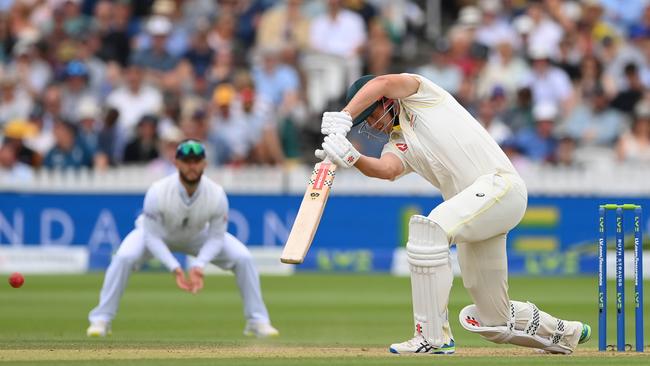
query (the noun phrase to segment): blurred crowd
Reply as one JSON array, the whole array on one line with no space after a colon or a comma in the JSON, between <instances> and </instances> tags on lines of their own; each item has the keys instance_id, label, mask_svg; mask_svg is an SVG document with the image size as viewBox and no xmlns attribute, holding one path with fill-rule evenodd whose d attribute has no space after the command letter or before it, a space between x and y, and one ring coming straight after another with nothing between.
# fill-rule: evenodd
<instances>
[{"instance_id":1,"label":"blurred crowd","mask_svg":"<svg viewBox=\"0 0 650 366\"><path fill-rule=\"evenodd\" d=\"M30 180L35 169L103 169L126 164L142 164L155 173L171 172L176 143L188 137L205 141L212 165L280 165L313 161L312 152L319 142L320 115L324 110L341 108L347 85L361 75L407 72L419 73L448 90L484 125L520 170L537 163L579 167L602 158L650 163L650 2L642 0L476 0L436 1L394 0L0 0L0 180L18 182ZM352 131L354 142L368 155L378 154L384 141Z\"/></svg>"}]
</instances>

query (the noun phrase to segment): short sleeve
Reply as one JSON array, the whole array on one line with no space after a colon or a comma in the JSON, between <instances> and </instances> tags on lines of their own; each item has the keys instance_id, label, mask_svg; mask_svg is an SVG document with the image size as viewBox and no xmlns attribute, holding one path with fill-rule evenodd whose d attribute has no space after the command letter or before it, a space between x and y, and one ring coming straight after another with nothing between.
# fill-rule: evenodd
<instances>
[{"instance_id":1,"label":"short sleeve","mask_svg":"<svg viewBox=\"0 0 650 366\"><path fill-rule=\"evenodd\" d=\"M402 136L398 134L393 133L389 141L385 144L381 153L382 156L387 153L391 153L398 157L402 163L403 167L403 171L399 176L395 177L396 180L407 174L408 174L414 171L407 161L405 154L408 149L408 145Z\"/></svg>"},{"instance_id":2,"label":"short sleeve","mask_svg":"<svg viewBox=\"0 0 650 366\"><path fill-rule=\"evenodd\" d=\"M428 79L416 74L411 74L405 73L401 75L411 76L419 81L419 87L416 93L404 98L400 98L400 102L408 107L428 107L437 105L443 100L448 93L443 89Z\"/></svg>"}]
</instances>

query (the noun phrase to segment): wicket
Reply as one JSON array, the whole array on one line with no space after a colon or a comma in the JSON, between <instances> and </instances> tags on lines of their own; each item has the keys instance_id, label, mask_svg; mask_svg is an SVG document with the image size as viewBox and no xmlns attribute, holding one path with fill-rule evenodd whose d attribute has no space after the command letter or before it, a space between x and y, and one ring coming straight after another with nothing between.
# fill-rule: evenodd
<instances>
[{"instance_id":1,"label":"wicket","mask_svg":"<svg viewBox=\"0 0 650 366\"><path fill-rule=\"evenodd\" d=\"M626 351L626 345L631 350L632 346L625 343L625 318L624 237L624 211L634 211L634 290L635 318L635 352L644 352L643 287L643 247L641 226L642 216L642 207L634 204L605 204L599 206L599 239L598 243L599 253L599 272L598 277L599 293L598 297L599 319L598 323L599 333L599 352L614 348L607 345L607 244L606 212L612 210L616 211L616 286L617 334L616 351Z\"/></svg>"}]
</instances>

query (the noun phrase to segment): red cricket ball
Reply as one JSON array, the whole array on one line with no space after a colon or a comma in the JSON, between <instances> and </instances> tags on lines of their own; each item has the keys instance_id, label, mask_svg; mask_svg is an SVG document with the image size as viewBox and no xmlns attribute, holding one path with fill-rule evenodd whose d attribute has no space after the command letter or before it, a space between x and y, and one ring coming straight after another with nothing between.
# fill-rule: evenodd
<instances>
[{"instance_id":1,"label":"red cricket ball","mask_svg":"<svg viewBox=\"0 0 650 366\"><path fill-rule=\"evenodd\" d=\"M24 279L23 275L17 272L11 274L8 281L10 285L14 288L19 288L23 285L24 281Z\"/></svg>"}]
</instances>

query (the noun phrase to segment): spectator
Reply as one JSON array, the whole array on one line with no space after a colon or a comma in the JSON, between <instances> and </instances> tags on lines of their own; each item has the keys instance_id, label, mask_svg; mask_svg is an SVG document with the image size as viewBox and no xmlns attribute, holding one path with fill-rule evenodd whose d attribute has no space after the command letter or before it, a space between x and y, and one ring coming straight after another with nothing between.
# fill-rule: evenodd
<instances>
[{"instance_id":1,"label":"spectator","mask_svg":"<svg viewBox=\"0 0 650 366\"><path fill-rule=\"evenodd\" d=\"M10 29L8 15L0 13L0 63L4 64L8 64L11 57L11 50L14 45L16 40Z\"/></svg>"},{"instance_id":2,"label":"spectator","mask_svg":"<svg viewBox=\"0 0 650 366\"><path fill-rule=\"evenodd\" d=\"M558 110L555 104L548 102L542 102L534 106L533 111L533 116L535 120L535 127L526 127L521 129L515 136L517 145L523 149L524 153L531 161L541 163L552 161L557 147L557 140L553 134L556 121L558 117Z\"/></svg>"},{"instance_id":3,"label":"spectator","mask_svg":"<svg viewBox=\"0 0 650 366\"><path fill-rule=\"evenodd\" d=\"M630 130L625 132L618 141L616 147L617 154L620 161L629 162L633 162L650 163L650 103L643 101L636 105L634 115L634 119Z\"/></svg>"},{"instance_id":4,"label":"spectator","mask_svg":"<svg viewBox=\"0 0 650 366\"><path fill-rule=\"evenodd\" d=\"M4 139L3 143L12 147L16 154L18 161L33 167L39 167L41 164L42 156L27 145L26 142L38 134L37 127L25 120L13 120L5 125L3 133L4 133Z\"/></svg>"},{"instance_id":5,"label":"spectator","mask_svg":"<svg viewBox=\"0 0 650 366\"><path fill-rule=\"evenodd\" d=\"M32 100L28 93L18 86L18 81L13 76L5 75L0 80L0 128L11 120L18 119L27 119L32 108Z\"/></svg>"},{"instance_id":6,"label":"spectator","mask_svg":"<svg viewBox=\"0 0 650 366\"><path fill-rule=\"evenodd\" d=\"M276 165L284 162L284 156L281 142L278 134L278 130L270 104L264 100L262 96L257 94L251 81L247 83L239 88L239 94L238 107L241 111L241 117L249 128L252 148L250 158L253 163ZM294 152L290 155L294 157L298 154Z\"/></svg>"},{"instance_id":7,"label":"spectator","mask_svg":"<svg viewBox=\"0 0 650 366\"><path fill-rule=\"evenodd\" d=\"M544 9L543 1L530 1L527 11L527 14L532 21L532 27L528 36L528 45L529 49L537 49L544 48L550 50L554 50L558 49L559 44L564 35L564 31L548 14Z\"/></svg>"},{"instance_id":8,"label":"spectator","mask_svg":"<svg viewBox=\"0 0 650 366\"><path fill-rule=\"evenodd\" d=\"M530 46L529 54L532 64L532 71L523 83L531 88L534 104L543 104L552 103L561 108L563 113L567 113L570 109L573 98L572 86L570 80L565 72L561 69L550 64L550 50L545 46Z\"/></svg>"},{"instance_id":9,"label":"spectator","mask_svg":"<svg viewBox=\"0 0 650 366\"><path fill-rule=\"evenodd\" d=\"M167 39L173 28L173 25L167 17L155 15L148 20L146 26L146 31L151 37L151 46L136 53L133 57L133 62L153 72L153 78L160 77L160 73L169 72L175 68L178 62L178 58L170 54L166 49Z\"/></svg>"},{"instance_id":10,"label":"spectator","mask_svg":"<svg viewBox=\"0 0 650 366\"><path fill-rule=\"evenodd\" d=\"M151 115L144 115L138 123L136 135L126 146L123 159L124 164L143 163L150 162L158 157L158 142L157 131L158 117Z\"/></svg>"},{"instance_id":11,"label":"spectator","mask_svg":"<svg viewBox=\"0 0 650 366\"><path fill-rule=\"evenodd\" d=\"M586 100L575 108L567 118L564 124L565 131L582 145L612 146L622 132L624 125L624 118L622 114L609 106L609 100L606 94L602 88L597 88L594 93L591 99Z\"/></svg>"},{"instance_id":12,"label":"spectator","mask_svg":"<svg viewBox=\"0 0 650 366\"><path fill-rule=\"evenodd\" d=\"M109 94L106 102L108 106L117 110L119 114L118 127L118 151L122 150L121 146L133 137L135 132L135 126L139 122L140 118L146 114L155 114L159 113L162 107L162 96L159 90L144 83L144 71L140 64L131 64L126 70L125 77L125 81L123 85Z\"/></svg>"},{"instance_id":13,"label":"spectator","mask_svg":"<svg viewBox=\"0 0 650 366\"><path fill-rule=\"evenodd\" d=\"M75 58L86 66L88 70L88 86L91 94L98 98L105 98L111 90L112 86L108 77L108 72L106 63L97 57L96 54L100 46L100 40L96 34L88 34L80 36L76 45L77 49Z\"/></svg>"},{"instance_id":14,"label":"spectator","mask_svg":"<svg viewBox=\"0 0 650 366\"><path fill-rule=\"evenodd\" d=\"M178 58L184 55L189 46L189 41L191 37L191 33L190 26L182 22L181 18L181 14L174 0L155 0L151 8L152 16L149 20L157 17L161 17L169 20L172 26L165 39L164 48L166 52L173 57ZM138 50L151 49L154 37L149 31L139 35L136 40ZM191 27L194 28L197 24L192 24ZM149 28L149 24L143 28Z\"/></svg>"},{"instance_id":15,"label":"spectator","mask_svg":"<svg viewBox=\"0 0 650 366\"><path fill-rule=\"evenodd\" d=\"M188 139L194 139L198 141L211 141L211 127L208 113L203 109L196 109L189 118L183 120L180 126L183 135ZM206 144L206 156L217 165L217 162L220 158L218 150L222 147L211 144Z\"/></svg>"},{"instance_id":16,"label":"spectator","mask_svg":"<svg viewBox=\"0 0 650 366\"><path fill-rule=\"evenodd\" d=\"M16 152L12 146L8 144L2 144L0 147L0 184L4 184L17 185L29 183L33 180L33 169L28 165L18 161Z\"/></svg>"},{"instance_id":17,"label":"spectator","mask_svg":"<svg viewBox=\"0 0 650 366\"><path fill-rule=\"evenodd\" d=\"M234 57L231 51L224 49L214 55L210 68L208 69L206 78L210 86L215 86L221 83L232 83L235 71L235 62Z\"/></svg>"},{"instance_id":18,"label":"spectator","mask_svg":"<svg viewBox=\"0 0 650 366\"><path fill-rule=\"evenodd\" d=\"M475 60L470 56L470 52L474 36L474 32L473 28L465 26L462 27L458 26L451 29L448 36L450 44L449 53L449 57L451 62L461 69L464 76L476 75L476 69Z\"/></svg>"},{"instance_id":19,"label":"spectator","mask_svg":"<svg viewBox=\"0 0 650 366\"><path fill-rule=\"evenodd\" d=\"M382 19L374 19L369 24L368 38L366 54L366 59L368 64L367 69L370 74L378 75L387 74L390 70L390 64L394 49L394 46L386 28L387 26Z\"/></svg>"},{"instance_id":20,"label":"spectator","mask_svg":"<svg viewBox=\"0 0 650 366\"><path fill-rule=\"evenodd\" d=\"M212 50L218 54L223 53L227 53L236 56L243 57L244 53L235 35L236 29L236 20L235 15L224 11L223 13L219 15L208 35L208 42ZM242 58L237 61L244 61Z\"/></svg>"},{"instance_id":21,"label":"spectator","mask_svg":"<svg viewBox=\"0 0 650 366\"><path fill-rule=\"evenodd\" d=\"M303 15L301 8L303 0L288 0L284 3L280 3L267 11L261 15L256 36L256 46L258 49L264 47L270 47L278 49L282 47L288 48L295 51L304 51L309 46L309 35L310 23L308 18Z\"/></svg>"},{"instance_id":22,"label":"spectator","mask_svg":"<svg viewBox=\"0 0 650 366\"><path fill-rule=\"evenodd\" d=\"M605 67L604 71L606 75L614 80L616 90L622 90L627 88L624 70L626 65L633 63L641 70L647 70L648 65L642 52L637 48L632 46L624 39L609 37L604 37L601 44L600 52L598 56L602 63ZM646 87L649 80L643 80Z\"/></svg>"},{"instance_id":23,"label":"spectator","mask_svg":"<svg viewBox=\"0 0 650 366\"><path fill-rule=\"evenodd\" d=\"M210 47L208 43L208 26L206 21L203 21L197 25L197 30L193 38L190 46L186 53L183 56L183 61L190 64L192 71L192 77L205 75L214 57L214 52Z\"/></svg>"},{"instance_id":24,"label":"spectator","mask_svg":"<svg viewBox=\"0 0 650 366\"><path fill-rule=\"evenodd\" d=\"M42 106L39 106L42 110L40 117L42 125L41 130L48 132L53 131L54 122L62 117L62 94L61 87L55 83L47 87L42 97Z\"/></svg>"},{"instance_id":25,"label":"spectator","mask_svg":"<svg viewBox=\"0 0 650 366\"><path fill-rule=\"evenodd\" d=\"M511 137L510 139L504 140L500 146L515 168L519 173L523 175L526 171L530 169L531 163L530 159L524 154L524 149L517 141L516 137Z\"/></svg>"},{"instance_id":26,"label":"spectator","mask_svg":"<svg viewBox=\"0 0 650 366\"><path fill-rule=\"evenodd\" d=\"M351 83L361 76L361 56L364 45L367 39L366 27L361 16L349 10L342 8L341 4L342 0L327 0L327 13L319 16L314 19L310 28L310 45L313 50L325 54L339 57L344 60L346 80L346 85Z\"/></svg>"},{"instance_id":27,"label":"spectator","mask_svg":"<svg viewBox=\"0 0 650 366\"><path fill-rule=\"evenodd\" d=\"M168 126L163 128L160 137L158 149L158 157L150 162L147 167L148 172L149 172L155 176L166 176L176 172L176 168L174 164L177 146L184 138L183 134L180 129L174 126Z\"/></svg>"},{"instance_id":28,"label":"spectator","mask_svg":"<svg viewBox=\"0 0 650 366\"><path fill-rule=\"evenodd\" d=\"M262 95L264 99L270 101L276 109L283 113L288 113L299 100L300 81L298 73L292 66L282 63L280 59L280 50L275 48L268 48L266 47L259 50L261 63L253 67L252 77L257 90Z\"/></svg>"},{"instance_id":29,"label":"spectator","mask_svg":"<svg viewBox=\"0 0 650 366\"><path fill-rule=\"evenodd\" d=\"M518 88L516 94L516 98L513 106L506 110L503 115L503 119L507 126L510 127L513 132L516 133L523 128L533 127L535 123L533 115L532 93L530 89L526 87Z\"/></svg>"},{"instance_id":30,"label":"spectator","mask_svg":"<svg viewBox=\"0 0 650 366\"><path fill-rule=\"evenodd\" d=\"M71 121L77 121L78 117L77 115L79 108L80 102L85 99L95 99L89 86L89 72L88 68L84 63L77 60L73 60L66 64L63 73L64 82L61 89L61 116L65 119Z\"/></svg>"},{"instance_id":31,"label":"spectator","mask_svg":"<svg viewBox=\"0 0 650 366\"><path fill-rule=\"evenodd\" d=\"M497 44L505 39L512 39L515 43L511 46L518 47L515 40L516 33L510 24L504 19L500 17L501 5L501 0L479 0L479 6L482 11L482 21L476 32L476 41L490 48L494 48Z\"/></svg>"},{"instance_id":32,"label":"spectator","mask_svg":"<svg viewBox=\"0 0 650 366\"><path fill-rule=\"evenodd\" d=\"M54 136L52 130L53 125L45 126L44 121L44 116L42 106L36 106L30 114L29 123L35 131L33 135L26 138L24 143L27 147L35 152L40 156L45 156L50 149L54 146Z\"/></svg>"},{"instance_id":33,"label":"spectator","mask_svg":"<svg viewBox=\"0 0 650 366\"><path fill-rule=\"evenodd\" d=\"M557 146L553 156L552 163L558 166L567 167L573 167L578 166L577 162L575 159L575 154L577 146L576 140L572 137L568 135L565 135L558 138Z\"/></svg>"},{"instance_id":34,"label":"spectator","mask_svg":"<svg viewBox=\"0 0 650 366\"><path fill-rule=\"evenodd\" d=\"M270 6L270 2L261 0L237 0L236 37L240 42L243 49L250 49L255 42L257 29L261 17Z\"/></svg>"},{"instance_id":35,"label":"spectator","mask_svg":"<svg viewBox=\"0 0 650 366\"><path fill-rule=\"evenodd\" d=\"M499 145L512 136L512 132L495 114L495 110L494 105L491 99L486 98L480 101L477 119Z\"/></svg>"},{"instance_id":36,"label":"spectator","mask_svg":"<svg viewBox=\"0 0 650 366\"><path fill-rule=\"evenodd\" d=\"M631 5L632 7L641 6L642 7L641 11L638 11L632 14L637 19L629 23L628 35L645 35L646 37L650 35L650 3L643 4L643 2L626 2L626 5ZM608 11L613 10L610 7L612 1L605 1L605 5ZM621 4L616 4L617 7Z\"/></svg>"},{"instance_id":37,"label":"spectator","mask_svg":"<svg viewBox=\"0 0 650 366\"><path fill-rule=\"evenodd\" d=\"M36 46L35 40L19 40L14 47L12 51L15 57L12 62L8 65L7 72L16 77L22 88L29 93L32 98L36 97L43 92L52 79L52 69L44 57L41 51Z\"/></svg>"},{"instance_id":38,"label":"spectator","mask_svg":"<svg viewBox=\"0 0 650 366\"><path fill-rule=\"evenodd\" d=\"M503 88L508 99L513 100L517 87L523 83L525 77L530 74L530 69L524 60L517 56L514 52L515 39L510 35L506 35L501 38L495 38L494 43L496 52L492 56L483 72L480 75L478 81L478 91L480 97L487 97L497 86Z\"/></svg>"},{"instance_id":39,"label":"spectator","mask_svg":"<svg viewBox=\"0 0 650 366\"><path fill-rule=\"evenodd\" d=\"M120 155L121 151L117 150L119 138L118 126L119 112L116 108L109 108L106 112L104 117L102 126L99 132L97 143L98 143L94 159L94 168L97 170L105 170L110 166L115 164L121 156Z\"/></svg>"},{"instance_id":40,"label":"spectator","mask_svg":"<svg viewBox=\"0 0 650 366\"><path fill-rule=\"evenodd\" d=\"M62 120L55 122L54 129L55 145L48 153L44 160L44 166L51 169L78 169L84 167L90 168L92 165L93 157L89 150L84 146L78 138L76 128L73 124Z\"/></svg>"},{"instance_id":41,"label":"spectator","mask_svg":"<svg viewBox=\"0 0 650 366\"><path fill-rule=\"evenodd\" d=\"M459 88L463 77L461 69L456 65L451 62L449 51L449 43L443 37L434 43L434 49L431 56L430 62L415 69L415 72L432 81L444 89L448 91L453 95L457 94Z\"/></svg>"},{"instance_id":42,"label":"spectator","mask_svg":"<svg viewBox=\"0 0 650 366\"><path fill-rule=\"evenodd\" d=\"M122 1L115 3L109 0L99 0L95 6L94 13L94 28L100 39L100 45L97 51L98 57L107 62L114 61L118 63L122 66L126 66L130 57L131 52L130 43L130 36L128 32L130 11L130 6Z\"/></svg>"},{"instance_id":43,"label":"spectator","mask_svg":"<svg viewBox=\"0 0 650 366\"><path fill-rule=\"evenodd\" d=\"M633 114L634 108L643 96L645 89L642 83L638 68L633 62L625 66L625 74L627 81L627 88L621 90L611 102L612 107L624 113Z\"/></svg>"},{"instance_id":44,"label":"spectator","mask_svg":"<svg viewBox=\"0 0 650 366\"><path fill-rule=\"evenodd\" d=\"M76 118L79 133L77 134L81 144L87 147L89 151L94 157L97 152L99 147L100 120L99 119L100 111L95 99L90 97L85 97L79 100Z\"/></svg>"},{"instance_id":45,"label":"spectator","mask_svg":"<svg viewBox=\"0 0 650 366\"><path fill-rule=\"evenodd\" d=\"M612 78L608 75L603 73L600 61L595 56L587 56L581 60L579 72L580 77L575 84L575 88L576 102L579 103L584 99L594 95L597 89L602 88L608 96L616 93L616 87Z\"/></svg>"},{"instance_id":46,"label":"spectator","mask_svg":"<svg viewBox=\"0 0 650 366\"><path fill-rule=\"evenodd\" d=\"M233 101L235 97L235 91L232 85L228 84L221 84L215 89L213 97L212 126L211 138L217 150L218 161L217 164L230 164L241 165L248 156L252 145L252 139L256 134L254 127L246 125L246 121L241 114L233 110Z\"/></svg>"},{"instance_id":47,"label":"spectator","mask_svg":"<svg viewBox=\"0 0 650 366\"><path fill-rule=\"evenodd\" d=\"M91 23L89 18L81 12L81 4L82 0L64 0L63 5L59 5L62 9L64 24L64 29L69 36L78 36L88 31Z\"/></svg>"}]
</instances>

